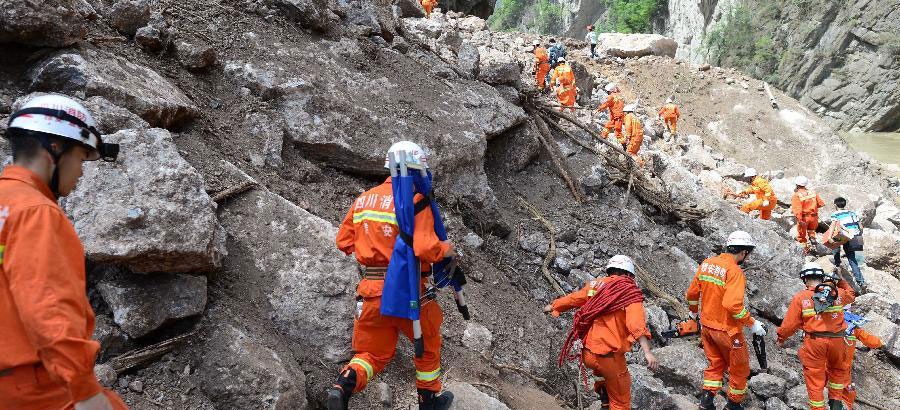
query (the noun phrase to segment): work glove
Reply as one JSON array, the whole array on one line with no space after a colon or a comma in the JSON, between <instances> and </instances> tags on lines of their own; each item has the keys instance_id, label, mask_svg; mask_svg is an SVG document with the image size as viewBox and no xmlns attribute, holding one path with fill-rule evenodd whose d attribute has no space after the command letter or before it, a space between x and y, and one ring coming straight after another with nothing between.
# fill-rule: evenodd
<instances>
[{"instance_id":1,"label":"work glove","mask_svg":"<svg viewBox=\"0 0 900 410\"><path fill-rule=\"evenodd\" d=\"M751 332L756 335L763 336L765 336L767 332L764 326L761 322L754 319L754 320L753 324L751 328Z\"/></svg>"},{"instance_id":2,"label":"work glove","mask_svg":"<svg viewBox=\"0 0 900 410\"><path fill-rule=\"evenodd\" d=\"M769 206L770 202L768 200L764 200L762 204L762 206L767 207Z\"/></svg>"}]
</instances>

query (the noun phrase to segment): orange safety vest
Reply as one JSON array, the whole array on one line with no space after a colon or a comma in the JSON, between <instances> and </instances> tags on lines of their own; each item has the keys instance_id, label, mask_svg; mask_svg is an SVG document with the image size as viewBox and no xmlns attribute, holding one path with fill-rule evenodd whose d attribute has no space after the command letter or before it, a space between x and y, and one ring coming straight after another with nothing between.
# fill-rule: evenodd
<instances>
[{"instance_id":1,"label":"orange safety vest","mask_svg":"<svg viewBox=\"0 0 900 410\"><path fill-rule=\"evenodd\" d=\"M731 254L724 253L708 258L700 265L685 296L692 312L701 311L701 325L709 328L726 332L733 337L741 332L743 326L750 326L753 322L748 310L744 304L746 280L745 275Z\"/></svg>"},{"instance_id":2,"label":"orange safety vest","mask_svg":"<svg viewBox=\"0 0 900 410\"><path fill-rule=\"evenodd\" d=\"M814 291L810 289L806 289L797 293L792 300L777 332L779 341L784 341L801 328L806 334L821 332L840 334L844 333L847 328L843 313L844 305L852 303L855 299L855 293L846 281L841 281L838 285L838 295L834 303L823 311L817 314L814 308L814 303L812 299Z\"/></svg>"}]
</instances>

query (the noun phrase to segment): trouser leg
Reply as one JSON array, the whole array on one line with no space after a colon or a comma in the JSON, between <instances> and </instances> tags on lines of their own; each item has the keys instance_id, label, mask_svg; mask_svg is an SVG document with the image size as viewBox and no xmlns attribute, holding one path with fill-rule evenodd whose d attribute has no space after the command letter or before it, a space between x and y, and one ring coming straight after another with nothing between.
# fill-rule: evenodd
<instances>
[{"instance_id":1,"label":"trouser leg","mask_svg":"<svg viewBox=\"0 0 900 410\"><path fill-rule=\"evenodd\" d=\"M736 403L740 403L744 400L747 389L747 382L750 374L749 357L749 351L742 331L732 338L728 370L729 376L729 385L728 396L730 400Z\"/></svg>"},{"instance_id":2,"label":"trouser leg","mask_svg":"<svg viewBox=\"0 0 900 410\"><path fill-rule=\"evenodd\" d=\"M848 351L846 341L842 338L828 339L827 359L826 372L827 386L830 400L841 400L843 397L844 390L850 382L850 370L847 366L848 356Z\"/></svg>"},{"instance_id":3,"label":"trouser leg","mask_svg":"<svg viewBox=\"0 0 900 410\"><path fill-rule=\"evenodd\" d=\"M855 251L851 250L849 244L844 244L843 248L854 278L859 286L865 286L865 280L861 273L861 272ZM837 250L838 252L840 248Z\"/></svg>"},{"instance_id":4,"label":"trouser leg","mask_svg":"<svg viewBox=\"0 0 900 410\"><path fill-rule=\"evenodd\" d=\"M353 369L356 373L356 386L353 392L360 392L378 374L382 371L394 356L398 337L398 330L389 318L382 316L380 312L380 298L369 298L364 301L363 309L359 317L354 322L354 331L352 345L355 355L348 365L342 370Z\"/></svg>"},{"instance_id":5,"label":"trouser leg","mask_svg":"<svg viewBox=\"0 0 900 410\"><path fill-rule=\"evenodd\" d=\"M720 335L716 333L724 333L727 337L727 333L708 329L704 327L701 331L701 340L703 345L703 349L707 359L708 365L704 372L703 389L715 393L722 389L724 372L728 366L728 361L729 355L727 351L723 353L719 341Z\"/></svg>"},{"instance_id":6,"label":"trouser leg","mask_svg":"<svg viewBox=\"0 0 900 410\"><path fill-rule=\"evenodd\" d=\"M440 330L443 319L443 315L438 303L427 303L422 308L420 319L424 344L424 355L420 358L413 358L416 370L416 385L417 389L439 392L442 388L440 379L441 373L440 361L442 340ZM395 319L403 322L401 329L406 336L412 341L412 321L404 319Z\"/></svg>"},{"instance_id":7,"label":"trouser leg","mask_svg":"<svg viewBox=\"0 0 900 410\"><path fill-rule=\"evenodd\" d=\"M598 372L603 379L603 387L605 387L609 400L610 410L631 410L631 383L630 374L628 370L624 353L613 353L607 356L599 356L594 354L585 348L582 355L585 365L595 371L595 376Z\"/></svg>"},{"instance_id":8,"label":"trouser leg","mask_svg":"<svg viewBox=\"0 0 900 410\"><path fill-rule=\"evenodd\" d=\"M798 353L801 362L808 395L808 401L810 409L817 410L824 410L826 404L823 392L826 385L826 373L827 359L826 355L827 347L821 339L815 339L807 337L804 342L803 346Z\"/></svg>"}]
</instances>

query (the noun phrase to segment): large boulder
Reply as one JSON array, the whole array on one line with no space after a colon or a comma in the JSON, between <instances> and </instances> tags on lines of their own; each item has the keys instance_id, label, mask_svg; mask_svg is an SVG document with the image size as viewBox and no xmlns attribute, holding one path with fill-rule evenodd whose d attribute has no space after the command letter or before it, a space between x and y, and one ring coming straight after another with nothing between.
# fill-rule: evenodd
<instances>
[{"instance_id":1,"label":"large boulder","mask_svg":"<svg viewBox=\"0 0 900 410\"><path fill-rule=\"evenodd\" d=\"M454 401L449 410L509 410L508 406L496 399L482 392L470 384L463 382L455 382L445 387L445 390L452 392L454 396Z\"/></svg>"},{"instance_id":2,"label":"large boulder","mask_svg":"<svg viewBox=\"0 0 900 410\"><path fill-rule=\"evenodd\" d=\"M503 84L515 86L519 84L521 76L522 68L519 61L513 54L482 46L478 48L480 58L480 62L478 74L479 79L490 84L498 85Z\"/></svg>"},{"instance_id":3,"label":"large boulder","mask_svg":"<svg viewBox=\"0 0 900 410\"><path fill-rule=\"evenodd\" d=\"M216 330L206 341L202 347L203 351L199 356L201 361L197 373L200 378L200 390L216 404L216 408L230 410L257 409L277 410L288 409L307 409L309 404L306 398L306 384L305 375L291 356L278 353L267 346L252 333L233 324L216 324Z\"/></svg>"},{"instance_id":4,"label":"large boulder","mask_svg":"<svg viewBox=\"0 0 900 410\"><path fill-rule=\"evenodd\" d=\"M97 285L102 297L112 311L115 323L132 338L139 338L171 322L201 314L206 306L207 296L207 278L203 276L180 274L159 274L150 276L130 274L126 272L116 272L111 274Z\"/></svg>"},{"instance_id":5,"label":"large boulder","mask_svg":"<svg viewBox=\"0 0 900 410\"><path fill-rule=\"evenodd\" d=\"M162 129L124 130L105 137L108 142L121 144L121 152L116 163L95 162L84 166L84 176L73 193L68 196L65 206L84 245L88 258L96 262L122 264L137 272L173 272L208 271L219 267L226 252L224 232L216 219L213 203L204 189L204 182L200 173L181 157L168 131Z\"/></svg>"},{"instance_id":6,"label":"large boulder","mask_svg":"<svg viewBox=\"0 0 900 410\"><path fill-rule=\"evenodd\" d=\"M678 47L678 43L671 38L656 34L633 34L611 33L603 33L598 36L598 48L610 55L621 58L641 57L650 55L661 56L675 57L676 51Z\"/></svg>"},{"instance_id":7,"label":"large boulder","mask_svg":"<svg viewBox=\"0 0 900 410\"><path fill-rule=\"evenodd\" d=\"M703 372L707 365L706 358L701 348L697 346L696 339L680 339L667 346L653 350L654 355L658 358L661 371L656 375L669 386L679 386L696 388L702 384Z\"/></svg>"},{"instance_id":8,"label":"large boulder","mask_svg":"<svg viewBox=\"0 0 900 410\"><path fill-rule=\"evenodd\" d=\"M632 381L632 407L640 409L673 410L678 409L670 390L645 367L638 365L629 365L628 368Z\"/></svg>"},{"instance_id":9,"label":"large boulder","mask_svg":"<svg viewBox=\"0 0 900 410\"><path fill-rule=\"evenodd\" d=\"M748 386L753 392L764 399L774 397L781 397L784 393L788 383L783 379L777 376L765 373L761 373L752 377L749 381Z\"/></svg>"},{"instance_id":10,"label":"large boulder","mask_svg":"<svg viewBox=\"0 0 900 410\"><path fill-rule=\"evenodd\" d=\"M877 229L866 229L863 236L865 241L865 256L866 264L873 268L889 272L900 272L900 240L900 235L896 235ZM900 275L900 273L895 273L895 275Z\"/></svg>"},{"instance_id":11,"label":"large boulder","mask_svg":"<svg viewBox=\"0 0 900 410\"><path fill-rule=\"evenodd\" d=\"M59 92L69 94L83 92L87 97L101 96L118 105L127 108L154 126L167 128L181 126L198 115L198 111L190 99L173 84L149 68L109 53L87 47L79 53L66 51L51 55L33 67L29 72L30 88L35 91Z\"/></svg>"},{"instance_id":12,"label":"large boulder","mask_svg":"<svg viewBox=\"0 0 900 410\"><path fill-rule=\"evenodd\" d=\"M93 8L84 0L31 0L29 1L4 1L0 10L0 43L12 42L41 47L65 47L73 44L86 36L89 17L96 14Z\"/></svg>"},{"instance_id":13,"label":"large boulder","mask_svg":"<svg viewBox=\"0 0 900 410\"><path fill-rule=\"evenodd\" d=\"M151 13L151 7L155 5L156 0L120 0L113 2L106 14L109 21L117 30L124 34L130 35L134 35L138 29L144 26L149 22Z\"/></svg>"},{"instance_id":14,"label":"large boulder","mask_svg":"<svg viewBox=\"0 0 900 410\"><path fill-rule=\"evenodd\" d=\"M266 190L255 190L234 199L220 214L221 221L230 236L245 251L236 257L246 261L231 261L256 271L251 275L266 275L266 297L272 309L271 318L277 328L305 348L313 349L323 359L336 362L344 358L350 346L354 302L352 302L357 273L355 260L336 249L333 241L338 231L333 225L297 206L278 195Z\"/></svg>"},{"instance_id":15,"label":"large boulder","mask_svg":"<svg viewBox=\"0 0 900 410\"><path fill-rule=\"evenodd\" d=\"M856 298L853 304L853 311L858 314L865 316L870 312L878 313L894 323L900 324L900 295L893 295L893 297L876 293L867 293Z\"/></svg>"}]
</instances>

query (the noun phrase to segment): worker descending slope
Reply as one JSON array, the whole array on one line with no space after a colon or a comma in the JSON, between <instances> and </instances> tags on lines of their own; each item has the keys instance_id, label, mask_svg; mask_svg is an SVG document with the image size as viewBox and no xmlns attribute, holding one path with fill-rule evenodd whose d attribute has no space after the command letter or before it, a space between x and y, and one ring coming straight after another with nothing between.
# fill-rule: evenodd
<instances>
[{"instance_id":1,"label":"worker descending slope","mask_svg":"<svg viewBox=\"0 0 900 410\"><path fill-rule=\"evenodd\" d=\"M627 153L631 155L634 160L641 166L644 166L644 160L637 155L641 147L644 137L643 128L639 119L635 113L637 104L628 104L624 109L625 114L623 124L624 140L627 142L622 144Z\"/></svg>"},{"instance_id":2,"label":"worker descending slope","mask_svg":"<svg viewBox=\"0 0 900 410\"><path fill-rule=\"evenodd\" d=\"M604 88L608 94L607 98L596 110L596 112L601 112L607 108L609 111L609 120L605 125L601 135L605 138L608 138L609 132L614 129L618 142L623 145L626 142L622 133L624 114L625 101L615 83L610 83Z\"/></svg>"},{"instance_id":3,"label":"worker descending slope","mask_svg":"<svg viewBox=\"0 0 900 410\"><path fill-rule=\"evenodd\" d=\"M613 410L631 410L631 381L626 362L625 353L630 351L634 342L639 341L649 368L655 372L658 368L658 363L650 348L649 340L651 336L646 325L642 293L634 281L634 262L626 255L616 255L609 260L606 269L607 277L593 280L580 290L555 300L543 309L557 318L560 313L576 308L580 308L576 313L572 330L561 353L560 364L567 358L580 358L585 366L593 370L595 382L594 388L605 408ZM572 357L569 351L576 340L583 340L583 348Z\"/></svg>"},{"instance_id":4,"label":"worker descending slope","mask_svg":"<svg viewBox=\"0 0 900 410\"><path fill-rule=\"evenodd\" d=\"M728 401L725 410L736 410L743 409L742 403L746 395L748 378L750 374L749 359L749 352L743 332L743 327L750 327L753 334L764 336L766 331L762 323L752 318L744 304L746 280L744 273L740 266L744 263L755 248L755 242L746 231L734 231L727 239L725 253L706 259L700 266L688 289L686 296L691 312L695 314L700 310L701 340L709 364L704 373L703 388L704 392L700 405L700 410L715 410L713 401L717 392L723 388L723 378L726 370L729 376Z\"/></svg>"},{"instance_id":5,"label":"worker descending slope","mask_svg":"<svg viewBox=\"0 0 900 410\"><path fill-rule=\"evenodd\" d=\"M91 410L128 409L116 393L101 387L94 374L94 364L100 344L92 339L96 319L87 296L84 249L70 220L57 204L57 198L69 195L81 177L83 162L97 160L114 161L118 153L118 145L103 143L96 122L86 108L70 98L59 95L45 95L29 99L18 112L11 114L5 136L10 142L14 163L6 167L0 177L0 322L0 407L21 410L66 409Z\"/></svg>"},{"instance_id":6,"label":"worker descending slope","mask_svg":"<svg viewBox=\"0 0 900 410\"><path fill-rule=\"evenodd\" d=\"M851 239L841 246L836 247L833 251L833 257L835 269L840 269L841 263L841 249L843 249L854 278L862 293L866 293L867 287L864 278L861 273L858 261L856 257L856 252L862 250L862 240L863 228L858 214L854 211L844 209L847 205L847 200L842 197L838 197L833 201L837 210L830 216L831 221L840 225L841 229L845 231Z\"/></svg>"},{"instance_id":7,"label":"worker descending slope","mask_svg":"<svg viewBox=\"0 0 900 410\"><path fill-rule=\"evenodd\" d=\"M550 69L548 52L545 48L541 47L540 42L536 40L534 43L534 66L536 78L536 87L541 91L543 91L546 85L546 77Z\"/></svg>"},{"instance_id":8,"label":"worker descending slope","mask_svg":"<svg viewBox=\"0 0 900 410\"><path fill-rule=\"evenodd\" d=\"M810 261L804 265L799 275L808 288L797 293L792 300L777 332L777 344L783 348L785 340L802 328L805 336L802 348L797 352L803 367L810 409L823 410L827 407L822 390L828 385L830 408L839 408L844 389L849 382L849 373L841 371L846 365L847 353L845 338L847 327L844 318L844 305L852 303L855 298L854 292L846 282L824 271L822 267Z\"/></svg>"},{"instance_id":9,"label":"worker descending slope","mask_svg":"<svg viewBox=\"0 0 900 410\"><path fill-rule=\"evenodd\" d=\"M884 347L883 341L878 337L867 332L860 327L868 321L866 319L854 314L849 311L849 305L845 305L844 312L844 319L847 324L847 329L845 333L846 347L846 358L839 370L840 374L839 378L847 382L840 399L846 406L848 410L852 410L857 394L855 385L852 382L852 367L858 340L866 347L872 349L876 349Z\"/></svg>"},{"instance_id":10,"label":"worker descending slope","mask_svg":"<svg viewBox=\"0 0 900 410\"><path fill-rule=\"evenodd\" d=\"M428 19L430 19L431 14L434 7L438 4L438 0L420 0L420 4L421 4L425 12L427 20Z\"/></svg>"},{"instance_id":11,"label":"worker descending slope","mask_svg":"<svg viewBox=\"0 0 900 410\"><path fill-rule=\"evenodd\" d=\"M816 242L816 229L819 222L818 213L818 209L824 206L824 202L818 194L811 190L807 189L808 179L802 175L795 178L795 190L792 199L791 210L797 221L797 241L806 246L806 251L809 252Z\"/></svg>"},{"instance_id":12,"label":"worker descending slope","mask_svg":"<svg viewBox=\"0 0 900 410\"><path fill-rule=\"evenodd\" d=\"M672 136L677 136L677 122L680 117L680 112L677 105L675 103L675 96L670 96L667 100L665 105L659 110L659 116L663 119L665 124Z\"/></svg>"},{"instance_id":13,"label":"worker descending slope","mask_svg":"<svg viewBox=\"0 0 900 410\"><path fill-rule=\"evenodd\" d=\"M746 168L743 178L751 180L750 186L736 196L744 198L754 195L754 200L742 206L740 210L745 213L749 213L756 210L760 210L760 219L765 220L770 220L773 210L777 203L777 198L767 179L758 175L756 169L752 168Z\"/></svg>"},{"instance_id":14,"label":"worker descending slope","mask_svg":"<svg viewBox=\"0 0 900 410\"><path fill-rule=\"evenodd\" d=\"M392 178L389 177L384 183L363 193L356 200L344 218L336 238L337 247L348 255L354 253L364 272L357 288L357 300L361 301L354 324L352 348L356 354L347 366L342 369L336 383L328 392L328 410L346 410L352 393L361 391L393 359L399 332L413 340L413 320L382 315L381 308L385 277L399 232L392 188ZM420 318L424 350L423 356L414 358L420 410L446 410L452 402L454 396L448 392L438 395L441 389L440 351L442 342L440 329L444 315L436 302L421 305ZM432 264L455 255L452 244L448 241L440 241L435 231L435 219L430 207L426 207L415 215L414 230L411 241L416 258L421 262L422 286L426 283ZM406 162L411 169L427 170L427 158L423 148L411 142L402 141L391 145L387 155L395 155L401 151L406 152ZM425 197L417 192L415 202ZM387 159L384 167L390 167Z\"/></svg>"},{"instance_id":15,"label":"worker descending slope","mask_svg":"<svg viewBox=\"0 0 900 410\"><path fill-rule=\"evenodd\" d=\"M574 107L577 95L574 73L571 66L567 63L566 58L562 57L558 59L558 65L553 70L551 77L551 84L555 86L557 95L560 105L560 110L563 111L568 107L572 112L576 111Z\"/></svg>"}]
</instances>

